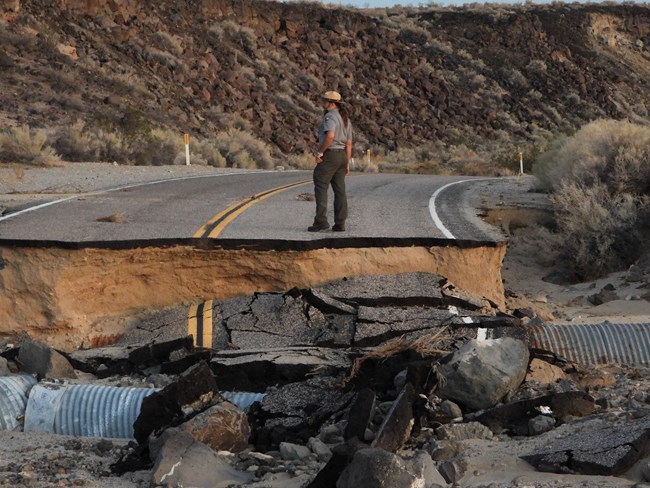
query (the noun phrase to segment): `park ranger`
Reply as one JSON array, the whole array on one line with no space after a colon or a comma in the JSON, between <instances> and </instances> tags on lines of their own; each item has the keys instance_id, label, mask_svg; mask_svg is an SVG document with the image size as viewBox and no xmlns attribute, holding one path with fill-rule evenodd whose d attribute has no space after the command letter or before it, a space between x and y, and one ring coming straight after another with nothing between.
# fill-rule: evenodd
<instances>
[{"instance_id":1,"label":"park ranger","mask_svg":"<svg viewBox=\"0 0 650 488\"><path fill-rule=\"evenodd\" d=\"M345 224L348 214L347 199L345 187L345 176L349 175L349 167L352 151L353 129L346 110L342 105L341 95L335 91L326 91L322 97L325 112L318 131L318 148L315 160L316 166L313 173L316 205L316 213L312 227L308 227L308 231L315 232L329 229L327 214L328 198L328 191L331 183L334 193L334 225L332 230L340 232L346 230Z\"/></svg>"}]
</instances>

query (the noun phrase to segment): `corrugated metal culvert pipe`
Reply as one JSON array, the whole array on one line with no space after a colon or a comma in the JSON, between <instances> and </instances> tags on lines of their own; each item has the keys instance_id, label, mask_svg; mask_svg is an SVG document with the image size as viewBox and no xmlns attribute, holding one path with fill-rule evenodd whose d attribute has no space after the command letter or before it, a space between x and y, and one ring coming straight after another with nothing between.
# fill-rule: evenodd
<instances>
[{"instance_id":1,"label":"corrugated metal culvert pipe","mask_svg":"<svg viewBox=\"0 0 650 488\"><path fill-rule=\"evenodd\" d=\"M25 432L34 431L68 435L119 438L133 438L133 425L139 414L143 399L159 390L152 388L142 388L89 385L63 385L51 383L42 383L34 386L30 392L25 415Z\"/></svg>"},{"instance_id":2,"label":"corrugated metal culvert pipe","mask_svg":"<svg viewBox=\"0 0 650 488\"><path fill-rule=\"evenodd\" d=\"M25 413L26 405L28 401L27 396L29 391L37 382L35 378L30 375L15 375L0 377L0 430L17 430L21 425L20 419Z\"/></svg>"},{"instance_id":3,"label":"corrugated metal culvert pipe","mask_svg":"<svg viewBox=\"0 0 650 488\"><path fill-rule=\"evenodd\" d=\"M19 430L23 424L19 421L24 415L24 430L68 435L119 438L134 438L133 425L140 412L143 399L159 390L155 388L118 387L94 385L65 385L48 382L38 384L35 378L29 375L0 377L0 430ZM245 412L253 403L264 399L265 393L231 392L221 392L225 399L231 402Z\"/></svg>"},{"instance_id":4,"label":"corrugated metal culvert pipe","mask_svg":"<svg viewBox=\"0 0 650 488\"><path fill-rule=\"evenodd\" d=\"M530 330L532 347L548 350L579 364L590 365L613 363L631 365L650 365L650 323L635 324L625 323L617 324L606 322L595 324L546 324L532 326Z\"/></svg>"}]
</instances>

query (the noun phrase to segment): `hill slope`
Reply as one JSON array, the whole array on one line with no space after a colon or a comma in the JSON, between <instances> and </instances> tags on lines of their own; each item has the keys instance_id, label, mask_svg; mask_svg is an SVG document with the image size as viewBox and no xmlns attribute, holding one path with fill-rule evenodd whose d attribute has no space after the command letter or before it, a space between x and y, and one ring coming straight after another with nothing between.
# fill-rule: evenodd
<instances>
[{"instance_id":1,"label":"hill slope","mask_svg":"<svg viewBox=\"0 0 650 488\"><path fill-rule=\"evenodd\" d=\"M339 89L348 100L359 138L357 148L381 150L420 146L434 140L441 146L458 145L486 149L529 145L561 132L569 132L596 118L650 120L650 7L646 5L568 5L447 9L351 10L328 8L316 3L284 3L255 0L150 1L122 0L0 0L0 123L48 128L67 125L79 120L137 138L139 133L160 126L206 138L230 127L241 127L272 146L277 155L313 150L320 109L318 97L325 89Z\"/></svg>"}]
</instances>

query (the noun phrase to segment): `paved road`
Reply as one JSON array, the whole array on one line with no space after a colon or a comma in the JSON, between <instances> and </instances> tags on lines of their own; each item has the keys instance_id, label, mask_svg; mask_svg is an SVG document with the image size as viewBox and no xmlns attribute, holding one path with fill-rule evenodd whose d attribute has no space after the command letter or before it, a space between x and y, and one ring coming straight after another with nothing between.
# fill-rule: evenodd
<instances>
[{"instance_id":1,"label":"paved road","mask_svg":"<svg viewBox=\"0 0 650 488\"><path fill-rule=\"evenodd\" d=\"M0 217L0 239L75 242L122 241L184 239L198 237L226 240L260 240L312 241L320 239L343 238L389 239L454 238L469 240L490 240L494 238L464 202L463 195L471 189L472 182L466 178L423 175L354 174L347 179L350 213L347 233L322 232L309 234L305 229L312 223L315 203L301 198L302 194L313 194L310 172L302 171L225 174L187 178L73 196L47 202L40 206Z\"/></svg>"}]
</instances>

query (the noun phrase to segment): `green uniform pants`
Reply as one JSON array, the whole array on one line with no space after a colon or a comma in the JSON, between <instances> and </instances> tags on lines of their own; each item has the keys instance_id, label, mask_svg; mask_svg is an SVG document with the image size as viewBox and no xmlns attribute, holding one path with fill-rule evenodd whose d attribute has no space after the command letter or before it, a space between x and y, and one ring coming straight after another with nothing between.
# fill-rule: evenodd
<instances>
[{"instance_id":1,"label":"green uniform pants","mask_svg":"<svg viewBox=\"0 0 650 488\"><path fill-rule=\"evenodd\" d=\"M334 192L334 223L338 225L344 225L348 215L347 199L345 187L345 177L347 162L346 152L343 150L327 150L324 155L322 162L316 165L313 174L314 185L315 189L316 211L316 215L314 221L314 225L328 225L327 213L329 184L331 184Z\"/></svg>"}]
</instances>

